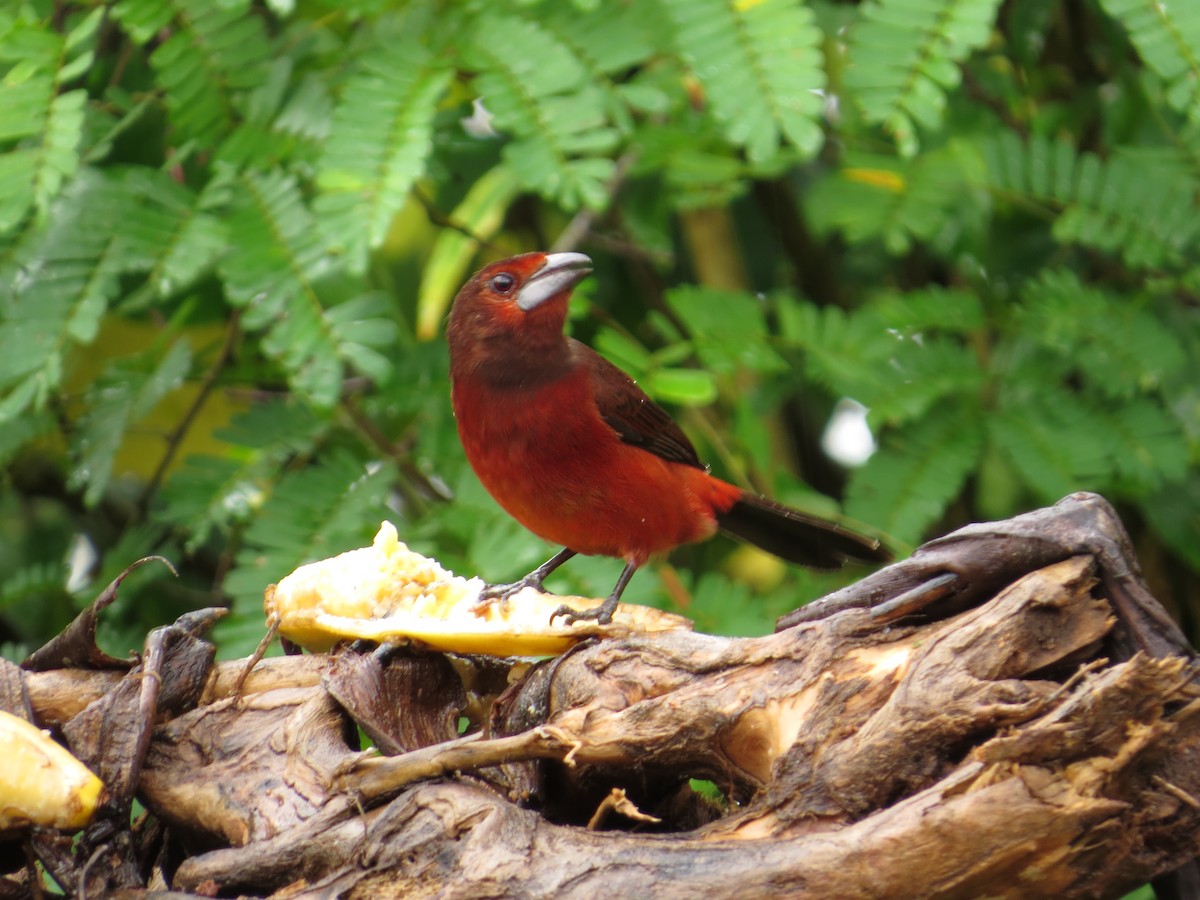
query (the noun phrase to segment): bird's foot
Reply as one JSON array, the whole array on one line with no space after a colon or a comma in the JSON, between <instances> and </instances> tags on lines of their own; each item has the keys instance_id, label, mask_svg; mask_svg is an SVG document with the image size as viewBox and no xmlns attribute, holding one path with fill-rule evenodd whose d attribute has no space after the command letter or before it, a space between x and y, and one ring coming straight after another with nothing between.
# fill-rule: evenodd
<instances>
[{"instance_id":1,"label":"bird's foot","mask_svg":"<svg viewBox=\"0 0 1200 900\"><path fill-rule=\"evenodd\" d=\"M543 578L538 576L536 572L528 575L511 583L503 584L486 585L480 593L480 600L486 600L505 599L514 595L527 587L531 587L539 592L543 591Z\"/></svg>"},{"instance_id":2,"label":"bird's foot","mask_svg":"<svg viewBox=\"0 0 1200 900\"><path fill-rule=\"evenodd\" d=\"M509 599L527 587L531 587L540 592L543 590L542 583L543 579L536 577L534 572L514 582L504 584L486 585L480 592L477 599L470 609L473 614L480 617L484 616L490 608L498 603L503 607Z\"/></svg>"},{"instance_id":3,"label":"bird's foot","mask_svg":"<svg viewBox=\"0 0 1200 900\"><path fill-rule=\"evenodd\" d=\"M564 625L569 626L581 621L595 620L599 625L606 625L611 623L618 604L617 598L609 598L599 606L580 611L574 609L566 605L559 606L550 616L550 624L553 625L556 618L562 617Z\"/></svg>"}]
</instances>

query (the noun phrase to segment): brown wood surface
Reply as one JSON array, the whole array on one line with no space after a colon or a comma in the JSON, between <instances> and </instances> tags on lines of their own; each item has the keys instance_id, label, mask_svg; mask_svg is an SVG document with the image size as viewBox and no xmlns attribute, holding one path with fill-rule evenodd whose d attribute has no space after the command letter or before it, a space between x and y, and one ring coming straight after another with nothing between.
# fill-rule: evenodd
<instances>
[{"instance_id":1,"label":"brown wood surface","mask_svg":"<svg viewBox=\"0 0 1200 900\"><path fill-rule=\"evenodd\" d=\"M588 643L541 665L455 657L409 649L266 659L232 695L244 662L214 664L201 635L216 613L157 631L151 652L123 674L106 668L5 669L5 693L44 726L61 726L77 753L119 786L106 811L73 848L44 835L27 838L29 850L70 887L100 897L157 887L198 894L305 897L570 897L1115 898L1152 878L1165 896L1184 896L1200 846L1200 666L1179 631L1146 590L1123 530L1108 504L1095 495L1073 495L1051 509L963 530L784 620L776 634L744 639L675 632ZM135 794L153 815L128 828L128 805ZM483 727L460 738L455 723L465 709ZM690 779L707 779L721 792L720 803L697 793ZM358 751L360 728L389 756Z\"/></svg>"}]
</instances>

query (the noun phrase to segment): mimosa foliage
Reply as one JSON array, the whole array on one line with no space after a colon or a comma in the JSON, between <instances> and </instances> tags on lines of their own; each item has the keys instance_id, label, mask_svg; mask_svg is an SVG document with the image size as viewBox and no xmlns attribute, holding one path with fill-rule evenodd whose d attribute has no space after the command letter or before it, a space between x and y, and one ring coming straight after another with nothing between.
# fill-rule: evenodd
<instances>
[{"instance_id":1,"label":"mimosa foliage","mask_svg":"<svg viewBox=\"0 0 1200 900\"><path fill-rule=\"evenodd\" d=\"M124 0L50 4L19 1L0 9L0 455L7 491L0 493L0 643L35 643L79 595L138 555L160 552L179 564L181 579L141 569L114 618L133 635L182 607L231 603L222 653L246 653L261 631L261 590L300 563L366 543L385 516L417 547L468 573L507 580L551 550L503 516L466 467L447 402L446 351L437 334L456 288L479 260L565 243L594 257L597 272L572 305L571 329L631 372L675 414L717 473L827 516L843 512L905 548L965 521L1006 516L1084 488L1114 499L1191 610L1200 556L1200 332L1200 5L1139 0L1012 0L706 0L257 3L246 0ZM713 541L634 581L629 599L689 602L701 625L750 633L837 580L788 570ZM836 404L849 398L864 404L876 449L866 464L841 467L822 451L821 436ZM605 595L620 566L603 559L565 567L559 587ZM97 555L69 580L64 564L83 544ZM717 617L717 596L757 598Z\"/></svg>"}]
</instances>

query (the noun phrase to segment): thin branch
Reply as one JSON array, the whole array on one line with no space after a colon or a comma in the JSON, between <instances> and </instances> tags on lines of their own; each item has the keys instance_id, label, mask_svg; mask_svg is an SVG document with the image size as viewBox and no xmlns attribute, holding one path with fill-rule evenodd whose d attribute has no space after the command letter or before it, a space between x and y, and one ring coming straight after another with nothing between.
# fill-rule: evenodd
<instances>
[{"instance_id":1,"label":"thin branch","mask_svg":"<svg viewBox=\"0 0 1200 900\"><path fill-rule=\"evenodd\" d=\"M476 233L470 228L455 220L437 208L432 198L428 197L420 187L414 186L412 193L413 197L422 205L430 222L436 226L453 230L458 232L484 248L498 253L501 249L489 240Z\"/></svg>"},{"instance_id":2,"label":"thin branch","mask_svg":"<svg viewBox=\"0 0 1200 900\"><path fill-rule=\"evenodd\" d=\"M386 457L395 461L400 469L404 480L396 486L405 496L405 500L418 510L424 508L429 500L444 501L451 499L417 467L409 457L414 441L410 434L406 433L400 440L392 441L349 397L343 397L339 406L355 428ZM420 490L412 490L413 486Z\"/></svg>"},{"instance_id":3,"label":"thin branch","mask_svg":"<svg viewBox=\"0 0 1200 900\"><path fill-rule=\"evenodd\" d=\"M579 211L568 224L551 247L552 252L572 250L579 246L590 232L598 217L609 209L637 157L636 151L629 150L616 160L613 172L605 187L609 202L600 210L586 208Z\"/></svg>"},{"instance_id":4,"label":"thin branch","mask_svg":"<svg viewBox=\"0 0 1200 900\"><path fill-rule=\"evenodd\" d=\"M360 759L351 770L335 780L335 790L352 792L362 800L371 801L390 794L415 781L441 776L457 771L490 767L512 762L536 759L557 759L568 765L573 765L573 755L579 748L579 741L560 728L546 725L512 736L482 740L478 734L424 748L393 757L371 757Z\"/></svg>"},{"instance_id":5,"label":"thin branch","mask_svg":"<svg viewBox=\"0 0 1200 900\"><path fill-rule=\"evenodd\" d=\"M215 387L220 376L230 359L240 333L241 310L233 309L227 327L224 340L216 358L206 374L192 403L174 430L166 439L167 447L156 469L143 490L137 502L139 516L144 517L150 500L160 486L165 474L178 452L184 439Z\"/></svg>"}]
</instances>

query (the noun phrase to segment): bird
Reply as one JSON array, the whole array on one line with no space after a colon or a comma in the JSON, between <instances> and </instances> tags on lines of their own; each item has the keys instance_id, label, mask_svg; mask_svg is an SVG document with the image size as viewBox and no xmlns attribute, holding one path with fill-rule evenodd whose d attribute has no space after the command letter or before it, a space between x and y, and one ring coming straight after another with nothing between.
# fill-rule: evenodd
<instances>
[{"instance_id":1,"label":"bird","mask_svg":"<svg viewBox=\"0 0 1200 900\"><path fill-rule=\"evenodd\" d=\"M584 620L610 624L627 584L640 567L680 545L706 540L720 531L793 563L819 568L837 568L847 561L887 562L891 554L876 540L746 490L711 475L682 429L625 372L588 346L564 333L569 298L577 284L592 273L592 259L580 252L532 252L489 263L468 279L455 297L447 326L452 406L465 456L484 487L507 513L536 536L564 548L519 581L485 587L481 599L507 598L528 586L540 590L546 577L577 554L611 556L626 563L612 591L599 607L578 611L562 605L551 615L569 625Z\"/></svg>"}]
</instances>

